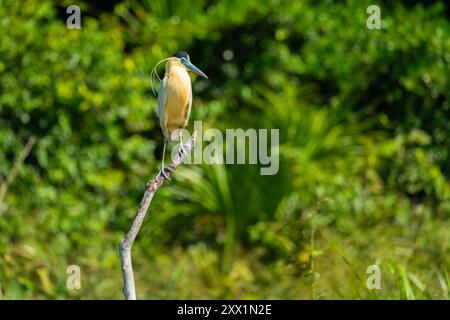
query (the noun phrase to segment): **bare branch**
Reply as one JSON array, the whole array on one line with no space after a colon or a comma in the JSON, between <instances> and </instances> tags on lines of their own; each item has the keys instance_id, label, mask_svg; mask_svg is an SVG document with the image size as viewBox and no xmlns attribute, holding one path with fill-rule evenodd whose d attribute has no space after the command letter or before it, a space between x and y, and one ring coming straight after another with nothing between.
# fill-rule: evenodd
<instances>
[{"instance_id":1,"label":"bare branch","mask_svg":"<svg viewBox=\"0 0 450 320\"><path fill-rule=\"evenodd\" d=\"M1 206L4 200L4 198L8 189L14 180L16 179L17 175L25 160L28 156L37 140L37 139L34 135L28 139L27 143L16 160L12 169L8 176L5 180L2 179L0 187L0 216L2 212Z\"/></svg>"},{"instance_id":2,"label":"bare branch","mask_svg":"<svg viewBox=\"0 0 450 320\"><path fill-rule=\"evenodd\" d=\"M135 286L131 255L131 249L141 227L151 202L156 191L162 186L166 179L163 175L158 174L155 178L149 181L139 207L132 224L128 232L119 244L119 248L124 286L123 290L126 300L136 300ZM179 153L174 156L169 166L164 168L164 170L169 178L190 152L195 145L196 137L196 133L195 131L191 138L186 142L182 146Z\"/></svg>"}]
</instances>

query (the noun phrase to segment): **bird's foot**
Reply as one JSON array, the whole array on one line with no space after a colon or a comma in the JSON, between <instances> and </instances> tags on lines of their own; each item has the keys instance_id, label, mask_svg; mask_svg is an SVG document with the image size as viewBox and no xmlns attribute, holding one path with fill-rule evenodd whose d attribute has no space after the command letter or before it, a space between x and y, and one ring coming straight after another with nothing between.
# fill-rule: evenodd
<instances>
[{"instance_id":1,"label":"bird's foot","mask_svg":"<svg viewBox=\"0 0 450 320\"><path fill-rule=\"evenodd\" d=\"M171 172L172 173L175 171L172 168L168 167L162 167L160 170L158 175L160 176L161 175L167 180L171 180L171 179L165 172L165 170L167 170Z\"/></svg>"}]
</instances>

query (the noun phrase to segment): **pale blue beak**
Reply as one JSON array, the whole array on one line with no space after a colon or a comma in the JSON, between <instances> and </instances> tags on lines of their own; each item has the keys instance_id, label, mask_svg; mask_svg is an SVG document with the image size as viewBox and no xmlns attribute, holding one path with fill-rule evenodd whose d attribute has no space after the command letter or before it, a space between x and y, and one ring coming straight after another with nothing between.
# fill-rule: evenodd
<instances>
[{"instance_id":1,"label":"pale blue beak","mask_svg":"<svg viewBox=\"0 0 450 320\"><path fill-rule=\"evenodd\" d=\"M184 58L181 58L181 63L188 69L202 77L203 77L207 79L209 78L206 75L206 74L193 64L191 62Z\"/></svg>"}]
</instances>

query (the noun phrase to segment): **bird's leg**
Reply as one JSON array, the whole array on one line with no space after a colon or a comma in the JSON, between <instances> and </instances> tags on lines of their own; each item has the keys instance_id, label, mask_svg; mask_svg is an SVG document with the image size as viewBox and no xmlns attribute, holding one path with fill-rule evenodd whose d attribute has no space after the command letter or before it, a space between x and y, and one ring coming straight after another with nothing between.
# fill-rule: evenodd
<instances>
[{"instance_id":1,"label":"bird's leg","mask_svg":"<svg viewBox=\"0 0 450 320\"><path fill-rule=\"evenodd\" d=\"M166 175L165 170L164 161L166 148L167 142L167 141L168 140L164 139L163 153L162 157L161 166L159 174L162 175L165 179L170 180L172 180ZM173 171L169 166L167 169L172 172L174 172Z\"/></svg>"},{"instance_id":2,"label":"bird's leg","mask_svg":"<svg viewBox=\"0 0 450 320\"><path fill-rule=\"evenodd\" d=\"M163 154L162 155L161 168L164 168L164 162L166 147L167 142L164 138Z\"/></svg>"}]
</instances>

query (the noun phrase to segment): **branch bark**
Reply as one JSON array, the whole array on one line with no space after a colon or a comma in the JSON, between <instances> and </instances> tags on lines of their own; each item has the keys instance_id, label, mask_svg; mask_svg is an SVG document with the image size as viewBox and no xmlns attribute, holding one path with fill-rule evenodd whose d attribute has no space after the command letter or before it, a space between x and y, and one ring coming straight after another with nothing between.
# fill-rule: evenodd
<instances>
[{"instance_id":1,"label":"branch bark","mask_svg":"<svg viewBox=\"0 0 450 320\"><path fill-rule=\"evenodd\" d=\"M148 181L145 192L131 226L128 232L119 244L119 249L121 261L121 267L124 285L123 290L124 295L127 300L136 300L134 276L132 265L131 250L134 242L138 234L148 210L150 204L156 191L160 188L167 179L163 175L159 174L153 179ZM196 137L196 133L195 131L190 139L182 145L180 152L175 155L168 167L163 168L168 178L170 177L178 166L190 152L195 145Z\"/></svg>"}]
</instances>

